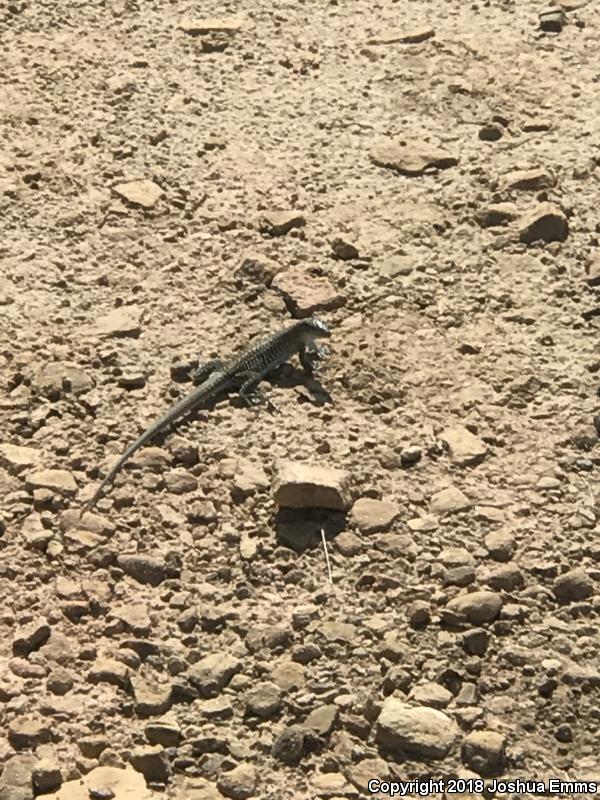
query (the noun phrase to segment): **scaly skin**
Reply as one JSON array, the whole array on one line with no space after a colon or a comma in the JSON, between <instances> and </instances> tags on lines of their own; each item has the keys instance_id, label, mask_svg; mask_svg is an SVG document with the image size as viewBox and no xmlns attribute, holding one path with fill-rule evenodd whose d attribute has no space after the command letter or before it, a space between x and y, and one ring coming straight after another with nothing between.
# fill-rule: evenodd
<instances>
[{"instance_id":1,"label":"scaly skin","mask_svg":"<svg viewBox=\"0 0 600 800\"><path fill-rule=\"evenodd\" d=\"M209 400L233 387L238 387L240 397L250 404L261 400L256 387L265 376L282 365L294 354L298 354L305 372L312 373L312 358L321 356L322 352L315 344L315 339L330 336L330 332L323 322L315 318L308 318L297 322L280 331L251 342L247 348L224 364L218 361L210 362L198 371L202 381L192 393L178 401L144 431L126 450L102 481L91 499L82 507L81 514L93 508L108 486L133 454L158 434L186 414L192 412Z\"/></svg>"}]
</instances>

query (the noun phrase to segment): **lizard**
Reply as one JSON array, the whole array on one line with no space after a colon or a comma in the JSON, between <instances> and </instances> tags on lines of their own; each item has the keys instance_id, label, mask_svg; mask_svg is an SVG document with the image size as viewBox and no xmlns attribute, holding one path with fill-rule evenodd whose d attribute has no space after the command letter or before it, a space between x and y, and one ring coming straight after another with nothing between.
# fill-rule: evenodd
<instances>
[{"instance_id":1,"label":"lizard","mask_svg":"<svg viewBox=\"0 0 600 800\"><path fill-rule=\"evenodd\" d=\"M169 407L164 414L152 423L123 453L101 482L94 494L82 507L80 515L92 509L103 494L105 489L113 480L133 454L162 431L171 426L183 416L199 408L207 401L236 386L240 398L250 406L264 400L256 388L263 378L281 366L296 353L306 374L312 375L314 360L322 358L326 352L314 342L319 338L328 338L331 334L326 324L314 316L297 321L277 332L252 340L246 348L226 362L214 359L202 365L191 376L197 386L192 392Z\"/></svg>"}]
</instances>

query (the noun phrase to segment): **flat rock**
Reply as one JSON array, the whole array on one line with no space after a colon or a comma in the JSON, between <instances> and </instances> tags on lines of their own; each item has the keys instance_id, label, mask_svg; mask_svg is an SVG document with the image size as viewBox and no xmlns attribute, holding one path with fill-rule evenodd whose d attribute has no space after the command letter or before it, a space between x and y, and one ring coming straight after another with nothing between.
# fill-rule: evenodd
<instances>
[{"instance_id":1,"label":"flat rock","mask_svg":"<svg viewBox=\"0 0 600 800\"><path fill-rule=\"evenodd\" d=\"M569 227L567 218L559 207L549 202L544 202L531 209L523 215L519 221L519 240L527 244L538 241L550 242L557 241L564 241L568 238Z\"/></svg>"},{"instance_id":2,"label":"flat rock","mask_svg":"<svg viewBox=\"0 0 600 800\"><path fill-rule=\"evenodd\" d=\"M180 24L179 28L189 35L193 36L204 35L215 32L220 33L235 34L245 26L246 20L240 16L232 16L230 17L210 17L194 19L185 19Z\"/></svg>"},{"instance_id":3,"label":"flat rock","mask_svg":"<svg viewBox=\"0 0 600 800\"><path fill-rule=\"evenodd\" d=\"M149 209L153 208L164 193L161 187L150 180L140 180L119 184L113 187L113 190L120 198L133 205Z\"/></svg>"},{"instance_id":4,"label":"flat rock","mask_svg":"<svg viewBox=\"0 0 600 800\"><path fill-rule=\"evenodd\" d=\"M281 295L295 317L305 318L321 310L332 310L342 307L346 301L345 296L337 290L331 282L324 276L314 275L308 270L298 266L290 268L278 273L272 281L271 287Z\"/></svg>"},{"instance_id":5,"label":"flat rock","mask_svg":"<svg viewBox=\"0 0 600 800\"><path fill-rule=\"evenodd\" d=\"M77 493L78 487L72 474L66 470L54 469L45 469L29 473L26 477L26 485L28 489L32 490L43 488L62 495L73 496Z\"/></svg>"},{"instance_id":6,"label":"flat rock","mask_svg":"<svg viewBox=\"0 0 600 800\"><path fill-rule=\"evenodd\" d=\"M98 658L94 663L88 673L88 682L95 684L105 683L116 686L122 689L127 689L130 684L131 669L122 662L115 659L107 658Z\"/></svg>"},{"instance_id":7,"label":"flat rock","mask_svg":"<svg viewBox=\"0 0 600 800\"><path fill-rule=\"evenodd\" d=\"M22 524L20 532L27 546L40 550L45 551L49 542L53 539L54 535L52 529L45 528L39 514L35 512L26 517Z\"/></svg>"},{"instance_id":8,"label":"flat rock","mask_svg":"<svg viewBox=\"0 0 600 800\"><path fill-rule=\"evenodd\" d=\"M406 176L421 176L427 171L436 171L458 165L458 159L451 154L440 149L419 146L405 145L393 140L375 147L371 152L370 159L377 166L387 168Z\"/></svg>"},{"instance_id":9,"label":"flat rock","mask_svg":"<svg viewBox=\"0 0 600 800\"><path fill-rule=\"evenodd\" d=\"M435 36L435 32L433 28L424 26L416 28L400 31L387 31L367 40L368 45L408 44L415 44L423 42Z\"/></svg>"},{"instance_id":10,"label":"flat rock","mask_svg":"<svg viewBox=\"0 0 600 800\"><path fill-rule=\"evenodd\" d=\"M276 663L271 671L271 678L282 690L287 691L294 689L299 689L303 687L305 683L305 670L303 665L284 658L280 663Z\"/></svg>"},{"instance_id":11,"label":"flat rock","mask_svg":"<svg viewBox=\"0 0 600 800\"><path fill-rule=\"evenodd\" d=\"M229 654L220 652L207 655L188 669L189 681L199 690L203 697L208 698L217 696L236 673L240 672L242 665L240 660Z\"/></svg>"},{"instance_id":12,"label":"flat rock","mask_svg":"<svg viewBox=\"0 0 600 800\"><path fill-rule=\"evenodd\" d=\"M440 709L447 707L453 698L452 693L444 687L437 683L433 682L419 685L412 688L409 694L409 700L419 704L421 706L425 706Z\"/></svg>"},{"instance_id":13,"label":"flat rock","mask_svg":"<svg viewBox=\"0 0 600 800\"><path fill-rule=\"evenodd\" d=\"M357 526L360 531L368 534L383 531L387 531L398 516L400 512L399 508L394 502L367 498L360 498L353 504L350 516L350 521Z\"/></svg>"},{"instance_id":14,"label":"flat rock","mask_svg":"<svg viewBox=\"0 0 600 800\"><path fill-rule=\"evenodd\" d=\"M277 506L292 508L325 508L341 511L347 510L350 506L349 483L349 475L344 471L332 467L282 459L275 463L275 476L273 482L273 496Z\"/></svg>"},{"instance_id":15,"label":"flat rock","mask_svg":"<svg viewBox=\"0 0 600 800\"><path fill-rule=\"evenodd\" d=\"M315 624L315 629L326 639L330 642L335 642L346 643L350 642L355 638L357 631L356 626L350 623L339 622L335 621L324 621Z\"/></svg>"},{"instance_id":16,"label":"flat rock","mask_svg":"<svg viewBox=\"0 0 600 800\"><path fill-rule=\"evenodd\" d=\"M346 777L341 772L323 772L314 774L311 780L311 797L326 798L359 798L358 791L351 785Z\"/></svg>"},{"instance_id":17,"label":"flat rock","mask_svg":"<svg viewBox=\"0 0 600 800\"><path fill-rule=\"evenodd\" d=\"M147 789L145 780L142 774L128 767L123 769L109 766L101 766L74 780L64 783L57 792L44 795L45 800L89 800L94 796L94 792L103 789L110 790L113 795L106 795L117 800L154 800L163 796Z\"/></svg>"},{"instance_id":18,"label":"flat rock","mask_svg":"<svg viewBox=\"0 0 600 800\"><path fill-rule=\"evenodd\" d=\"M453 462L460 466L472 466L481 462L485 457L487 453L487 448L483 442L466 428L459 425L447 429L440 434L439 438L447 444L450 452L450 456Z\"/></svg>"},{"instance_id":19,"label":"flat rock","mask_svg":"<svg viewBox=\"0 0 600 800\"><path fill-rule=\"evenodd\" d=\"M22 754L13 755L4 763L0 779L0 798L3 800L33 800L34 796L33 791L33 772L38 762L38 758L33 753L24 753Z\"/></svg>"},{"instance_id":20,"label":"flat rock","mask_svg":"<svg viewBox=\"0 0 600 800\"><path fill-rule=\"evenodd\" d=\"M448 610L459 617L464 617L470 624L477 625L494 621L498 616L502 607L503 602L501 596L494 592L482 590L473 592L459 596L451 600L446 606Z\"/></svg>"},{"instance_id":21,"label":"flat rock","mask_svg":"<svg viewBox=\"0 0 600 800\"><path fill-rule=\"evenodd\" d=\"M472 503L461 490L456 487L448 487L433 495L430 502L430 508L432 512L439 513L453 513L461 511L471 507Z\"/></svg>"},{"instance_id":22,"label":"flat rock","mask_svg":"<svg viewBox=\"0 0 600 800\"><path fill-rule=\"evenodd\" d=\"M315 708L302 723L304 727L320 736L326 736L331 733L339 716L339 708L335 703Z\"/></svg>"},{"instance_id":23,"label":"flat rock","mask_svg":"<svg viewBox=\"0 0 600 800\"><path fill-rule=\"evenodd\" d=\"M270 211L262 214L259 223L259 230L262 232L274 237L286 235L292 229L306 226L306 220L302 214L292 211Z\"/></svg>"},{"instance_id":24,"label":"flat rock","mask_svg":"<svg viewBox=\"0 0 600 800\"><path fill-rule=\"evenodd\" d=\"M34 448L8 443L2 443L0 446L0 465L8 470L12 473L17 473L25 468L39 466L43 459L43 454L38 450Z\"/></svg>"},{"instance_id":25,"label":"flat rock","mask_svg":"<svg viewBox=\"0 0 600 800\"><path fill-rule=\"evenodd\" d=\"M12 747L16 750L33 749L39 745L50 741L51 735L51 729L48 723L40 718L29 716L24 717L15 717L8 725L8 739Z\"/></svg>"},{"instance_id":26,"label":"flat rock","mask_svg":"<svg viewBox=\"0 0 600 800\"><path fill-rule=\"evenodd\" d=\"M380 276L387 279L399 276L407 276L411 274L415 268L416 260L414 256L395 254L383 259L379 265L379 272Z\"/></svg>"},{"instance_id":27,"label":"flat rock","mask_svg":"<svg viewBox=\"0 0 600 800\"><path fill-rule=\"evenodd\" d=\"M539 190L552 187L555 183L553 176L545 170L541 168L535 168L527 170L514 170L504 175L501 180L501 191L516 189L533 190Z\"/></svg>"},{"instance_id":28,"label":"flat rock","mask_svg":"<svg viewBox=\"0 0 600 800\"><path fill-rule=\"evenodd\" d=\"M453 720L441 711L432 708L421 706L413 707L394 697L390 697L385 702L377 720L376 741L380 744L393 750L398 750L423 759L440 759L446 756L458 738L459 728Z\"/></svg>"},{"instance_id":29,"label":"flat rock","mask_svg":"<svg viewBox=\"0 0 600 800\"><path fill-rule=\"evenodd\" d=\"M138 308L131 306L124 306L122 307L113 309L107 313L97 318L90 328L90 333L103 337L131 337L135 338L139 336L142 329L140 323L141 314Z\"/></svg>"}]
</instances>

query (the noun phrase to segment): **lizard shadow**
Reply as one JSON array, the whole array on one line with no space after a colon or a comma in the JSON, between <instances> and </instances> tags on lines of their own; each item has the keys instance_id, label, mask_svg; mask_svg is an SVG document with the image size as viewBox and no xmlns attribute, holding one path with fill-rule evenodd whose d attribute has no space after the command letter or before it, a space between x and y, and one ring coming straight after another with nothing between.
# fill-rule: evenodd
<instances>
[{"instance_id":1,"label":"lizard shadow","mask_svg":"<svg viewBox=\"0 0 600 800\"><path fill-rule=\"evenodd\" d=\"M333 402L331 395L314 375L307 375L302 369L297 369L286 363L280 368L264 378L264 382L272 386L280 388L293 388L301 386L308 390L310 396L302 395L298 398L299 402L309 402L317 407ZM225 390L174 422L169 428L157 434L154 441L161 444L166 438L179 430L192 421L198 418L205 412L212 412L216 405L226 397L234 408L248 408L248 404L237 394L235 389ZM263 397L261 402L254 407L266 410L273 414L278 411L268 397ZM179 385L188 386L190 383L177 381Z\"/></svg>"}]
</instances>

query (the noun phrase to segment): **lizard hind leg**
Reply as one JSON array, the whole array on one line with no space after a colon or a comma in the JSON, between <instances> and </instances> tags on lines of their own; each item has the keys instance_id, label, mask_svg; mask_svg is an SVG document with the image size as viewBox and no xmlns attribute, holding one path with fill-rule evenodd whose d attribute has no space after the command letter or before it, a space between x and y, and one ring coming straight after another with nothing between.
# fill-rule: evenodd
<instances>
[{"instance_id":1,"label":"lizard hind leg","mask_svg":"<svg viewBox=\"0 0 600 800\"><path fill-rule=\"evenodd\" d=\"M222 368L224 363L219 359L213 359L202 364L195 370L190 375L194 384L198 385L205 381L212 373Z\"/></svg>"}]
</instances>

